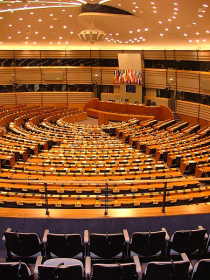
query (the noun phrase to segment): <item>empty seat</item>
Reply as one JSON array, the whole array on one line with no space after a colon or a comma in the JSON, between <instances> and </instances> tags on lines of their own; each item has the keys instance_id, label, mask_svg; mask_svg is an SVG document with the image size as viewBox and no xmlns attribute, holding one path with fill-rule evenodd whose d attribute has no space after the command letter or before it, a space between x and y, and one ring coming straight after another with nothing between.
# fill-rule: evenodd
<instances>
[{"instance_id":1,"label":"empty seat","mask_svg":"<svg viewBox=\"0 0 210 280\"><path fill-rule=\"evenodd\" d=\"M210 278L210 259L203 259L199 261L194 265L194 266L191 278L191 280L209 280Z\"/></svg>"},{"instance_id":2,"label":"empty seat","mask_svg":"<svg viewBox=\"0 0 210 280\"><path fill-rule=\"evenodd\" d=\"M181 230L174 232L174 233L171 237L169 242L168 249L169 254L171 255L184 252L189 256L187 257L193 257L194 259L194 254L196 254L196 256L200 256L207 240L206 229L199 225L198 229L192 230L191 229L187 230Z\"/></svg>"},{"instance_id":3,"label":"empty seat","mask_svg":"<svg viewBox=\"0 0 210 280\"><path fill-rule=\"evenodd\" d=\"M167 232L165 228L162 228L161 231L135 232L132 235L132 236L129 248L130 254L131 255L138 254L140 258L141 257L152 257L156 256L164 258L165 254L166 243L169 239L169 237Z\"/></svg>"},{"instance_id":4,"label":"empty seat","mask_svg":"<svg viewBox=\"0 0 210 280\"><path fill-rule=\"evenodd\" d=\"M146 267L143 274L144 275L143 279L146 280L187 280L188 278L188 274L190 270L190 262L186 255L187 254L182 254L182 260L178 261L174 261L158 262L149 262Z\"/></svg>"},{"instance_id":5,"label":"empty seat","mask_svg":"<svg viewBox=\"0 0 210 280\"><path fill-rule=\"evenodd\" d=\"M21 262L14 262L0 263L0 279L3 280L33 280L34 278L33 274L28 266L24 263L20 261Z\"/></svg>"},{"instance_id":6,"label":"empty seat","mask_svg":"<svg viewBox=\"0 0 210 280\"><path fill-rule=\"evenodd\" d=\"M89 255L92 257L93 261L100 260L106 260L110 261L117 260L122 260L126 258L127 247L128 245L128 241L126 236L128 236L127 231L128 230L124 230L123 233L120 233L110 234L107 232L106 234L102 234L94 233L90 234L88 248Z\"/></svg>"},{"instance_id":7,"label":"empty seat","mask_svg":"<svg viewBox=\"0 0 210 280\"><path fill-rule=\"evenodd\" d=\"M84 268L82 262L78 260L69 258L58 258L56 259L52 259L45 261L41 266L41 261L39 264L39 258L35 269L36 274L38 271L38 279L41 280L56 280L54 279L63 280L81 280L85 279L84 276Z\"/></svg>"},{"instance_id":8,"label":"empty seat","mask_svg":"<svg viewBox=\"0 0 210 280\"><path fill-rule=\"evenodd\" d=\"M39 237L36 233L20 233L16 231L14 232L11 231L11 228L9 228L4 232L3 241L5 241L7 252L6 261L11 261L15 259L26 259L35 255L39 254L43 256L44 256L45 252L43 244Z\"/></svg>"},{"instance_id":9,"label":"empty seat","mask_svg":"<svg viewBox=\"0 0 210 280\"><path fill-rule=\"evenodd\" d=\"M139 261L137 256L134 256L134 262L129 263L125 263L105 264L100 264L102 263L97 264L93 264L92 270L92 274L91 279L94 280L115 280L119 279L128 280L140 280L141 278L141 269Z\"/></svg>"},{"instance_id":10,"label":"empty seat","mask_svg":"<svg viewBox=\"0 0 210 280\"><path fill-rule=\"evenodd\" d=\"M49 230L45 230L44 238L43 239L46 243L46 254L47 258L55 257L62 258L70 258L77 257L83 259L84 255L84 251L85 251L83 242L82 241L82 237L81 235L76 233L74 234L58 234L50 233Z\"/></svg>"}]
</instances>

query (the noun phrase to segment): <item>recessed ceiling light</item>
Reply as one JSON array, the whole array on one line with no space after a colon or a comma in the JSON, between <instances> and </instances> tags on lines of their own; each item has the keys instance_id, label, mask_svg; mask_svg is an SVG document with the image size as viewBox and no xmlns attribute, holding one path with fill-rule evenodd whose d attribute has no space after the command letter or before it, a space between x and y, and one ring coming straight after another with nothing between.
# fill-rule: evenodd
<instances>
[{"instance_id":1,"label":"recessed ceiling light","mask_svg":"<svg viewBox=\"0 0 210 280\"><path fill-rule=\"evenodd\" d=\"M204 16L200 14L197 16L202 18Z\"/></svg>"},{"instance_id":2,"label":"recessed ceiling light","mask_svg":"<svg viewBox=\"0 0 210 280\"><path fill-rule=\"evenodd\" d=\"M169 22L171 22L171 19L168 19Z\"/></svg>"},{"instance_id":3,"label":"recessed ceiling light","mask_svg":"<svg viewBox=\"0 0 210 280\"><path fill-rule=\"evenodd\" d=\"M189 42L191 43L192 41L190 38Z\"/></svg>"},{"instance_id":4,"label":"recessed ceiling light","mask_svg":"<svg viewBox=\"0 0 210 280\"><path fill-rule=\"evenodd\" d=\"M160 33L160 36L163 36L163 33Z\"/></svg>"},{"instance_id":5,"label":"recessed ceiling light","mask_svg":"<svg viewBox=\"0 0 210 280\"><path fill-rule=\"evenodd\" d=\"M35 12L30 12L31 15L35 14L33 13Z\"/></svg>"},{"instance_id":6,"label":"recessed ceiling light","mask_svg":"<svg viewBox=\"0 0 210 280\"><path fill-rule=\"evenodd\" d=\"M12 27L12 24L9 24L9 27Z\"/></svg>"},{"instance_id":7,"label":"recessed ceiling light","mask_svg":"<svg viewBox=\"0 0 210 280\"><path fill-rule=\"evenodd\" d=\"M72 17L72 15L69 15L69 17Z\"/></svg>"},{"instance_id":8,"label":"recessed ceiling light","mask_svg":"<svg viewBox=\"0 0 210 280\"><path fill-rule=\"evenodd\" d=\"M175 2L172 4L177 6L179 4Z\"/></svg>"},{"instance_id":9,"label":"recessed ceiling light","mask_svg":"<svg viewBox=\"0 0 210 280\"><path fill-rule=\"evenodd\" d=\"M193 25L196 25L195 21L194 23L193 21Z\"/></svg>"},{"instance_id":10,"label":"recessed ceiling light","mask_svg":"<svg viewBox=\"0 0 210 280\"><path fill-rule=\"evenodd\" d=\"M3 17L0 17L0 19L3 19Z\"/></svg>"},{"instance_id":11,"label":"recessed ceiling light","mask_svg":"<svg viewBox=\"0 0 210 280\"><path fill-rule=\"evenodd\" d=\"M52 44L52 42L49 43Z\"/></svg>"},{"instance_id":12,"label":"recessed ceiling light","mask_svg":"<svg viewBox=\"0 0 210 280\"><path fill-rule=\"evenodd\" d=\"M20 31L16 32L19 34L22 32Z\"/></svg>"},{"instance_id":13,"label":"recessed ceiling light","mask_svg":"<svg viewBox=\"0 0 210 280\"><path fill-rule=\"evenodd\" d=\"M210 32L209 30L205 30L207 31L205 32L209 34Z\"/></svg>"},{"instance_id":14,"label":"recessed ceiling light","mask_svg":"<svg viewBox=\"0 0 210 280\"><path fill-rule=\"evenodd\" d=\"M142 30L138 29L137 28L137 32L140 32Z\"/></svg>"},{"instance_id":15,"label":"recessed ceiling light","mask_svg":"<svg viewBox=\"0 0 210 280\"><path fill-rule=\"evenodd\" d=\"M33 44L36 44L36 42L33 42Z\"/></svg>"},{"instance_id":16,"label":"recessed ceiling light","mask_svg":"<svg viewBox=\"0 0 210 280\"><path fill-rule=\"evenodd\" d=\"M35 34L38 34L38 31L35 31Z\"/></svg>"},{"instance_id":17,"label":"recessed ceiling light","mask_svg":"<svg viewBox=\"0 0 210 280\"><path fill-rule=\"evenodd\" d=\"M186 32L185 34L184 32L184 36L187 36Z\"/></svg>"},{"instance_id":18,"label":"recessed ceiling light","mask_svg":"<svg viewBox=\"0 0 210 280\"><path fill-rule=\"evenodd\" d=\"M28 28L32 27L30 26L32 25L28 25Z\"/></svg>"},{"instance_id":19,"label":"recessed ceiling light","mask_svg":"<svg viewBox=\"0 0 210 280\"><path fill-rule=\"evenodd\" d=\"M27 40L25 43L26 44L28 44Z\"/></svg>"},{"instance_id":20,"label":"recessed ceiling light","mask_svg":"<svg viewBox=\"0 0 210 280\"><path fill-rule=\"evenodd\" d=\"M162 24L162 21L159 21L159 24Z\"/></svg>"},{"instance_id":21,"label":"recessed ceiling light","mask_svg":"<svg viewBox=\"0 0 210 280\"><path fill-rule=\"evenodd\" d=\"M64 29L68 28L66 27L68 26L63 26Z\"/></svg>"},{"instance_id":22,"label":"recessed ceiling light","mask_svg":"<svg viewBox=\"0 0 210 280\"><path fill-rule=\"evenodd\" d=\"M208 5L207 4L203 4L203 7L208 7Z\"/></svg>"},{"instance_id":23,"label":"recessed ceiling light","mask_svg":"<svg viewBox=\"0 0 210 280\"><path fill-rule=\"evenodd\" d=\"M156 9L155 11L154 9L153 13L157 13Z\"/></svg>"},{"instance_id":24,"label":"recessed ceiling light","mask_svg":"<svg viewBox=\"0 0 210 280\"><path fill-rule=\"evenodd\" d=\"M11 37L8 37L8 39L11 39Z\"/></svg>"},{"instance_id":25,"label":"recessed ceiling light","mask_svg":"<svg viewBox=\"0 0 210 280\"><path fill-rule=\"evenodd\" d=\"M176 19L176 16L171 17L174 19Z\"/></svg>"},{"instance_id":26,"label":"recessed ceiling light","mask_svg":"<svg viewBox=\"0 0 210 280\"><path fill-rule=\"evenodd\" d=\"M30 37L26 37L26 40L30 39L28 38Z\"/></svg>"},{"instance_id":27,"label":"recessed ceiling light","mask_svg":"<svg viewBox=\"0 0 210 280\"><path fill-rule=\"evenodd\" d=\"M180 26L177 26L177 29L180 29Z\"/></svg>"},{"instance_id":28,"label":"recessed ceiling light","mask_svg":"<svg viewBox=\"0 0 210 280\"><path fill-rule=\"evenodd\" d=\"M148 28L145 28L145 31L148 31Z\"/></svg>"},{"instance_id":29,"label":"recessed ceiling light","mask_svg":"<svg viewBox=\"0 0 210 280\"><path fill-rule=\"evenodd\" d=\"M203 39L203 42L206 42L206 39Z\"/></svg>"},{"instance_id":30,"label":"recessed ceiling light","mask_svg":"<svg viewBox=\"0 0 210 280\"><path fill-rule=\"evenodd\" d=\"M70 34L73 34L73 31L71 31Z\"/></svg>"},{"instance_id":31,"label":"recessed ceiling light","mask_svg":"<svg viewBox=\"0 0 210 280\"><path fill-rule=\"evenodd\" d=\"M61 44L61 42L58 42L58 44Z\"/></svg>"},{"instance_id":32,"label":"recessed ceiling light","mask_svg":"<svg viewBox=\"0 0 210 280\"><path fill-rule=\"evenodd\" d=\"M164 29L167 31L170 29L166 28Z\"/></svg>"},{"instance_id":33,"label":"recessed ceiling light","mask_svg":"<svg viewBox=\"0 0 210 280\"><path fill-rule=\"evenodd\" d=\"M46 37L43 37L43 39L46 39Z\"/></svg>"},{"instance_id":34,"label":"recessed ceiling light","mask_svg":"<svg viewBox=\"0 0 210 280\"><path fill-rule=\"evenodd\" d=\"M116 36L119 36L119 33L116 33Z\"/></svg>"},{"instance_id":35,"label":"recessed ceiling light","mask_svg":"<svg viewBox=\"0 0 210 280\"><path fill-rule=\"evenodd\" d=\"M134 32L133 31L129 31L130 34Z\"/></svg>"},{"instance_id":36,"label":"recessed ceiling light","mask_svg":"<svg viewBox=\"0 0 210 280\"><path fill-rule=\"evenodd\" d=\"M60 40L62 40L62 37L59 37Z\"/></svg>"},{"instance_id":37,"label":"recessed ceiling light","mask_svg":"<svg viewBox=\"0 0 210 280\"><path fill-rule=\"evenodd\" d=\"M50 28L53 28L53 26L50 26Z\"/></svg>"},{"instance_id":38,"label":"recessed ceiling light","mask_svg":"<svg viewBox=\"0 0 210 280\"><path fill-rule=\"evenodd\" d=\"M197 42L199 42L198 38L196 41Z\"/></svg>"},{"instance_id":39,"label":"recessed ceiling light","mask_svg":"<svg viewBox=\"0 0 210 280\"><path fill-rule=\"evenodd\" d=\"M20 21L22 21L22 18L19 18Z\"/></svg>"},{"instance_id":40,"label":"recessed ceiling light","mask_svg":"<svg viewBox=\"0 0 210 280\"><path fill-rule=\"evenodd\" d=\"M137 10L133 10L134 14L136 11Z\"/></svg>"},{"instance_id":41,"label":"recessed ceiling light","mask_svg":"<svg viewBox=\"0 0 210 280\"><path fill-rule=\"evenodd\" d=\"M199 32L196 32L196 35L199 35Z\"/></svg>"},{"instance_id":42,"label":"recessed ceiling light","mask_svg":"<svg viewBox=\"0 0 210 280\"><path fill-rule=\"evenodd\" d=\"M40 22L42 22L42 19L37 20Z\"/></svg>"},{"instance_id":43,"label":"recessed ceiling light","mask_svg":"<svg viewBox=\"0 0 210 280\"><path fill-rule=\"evenodd\" d=\"M62 12L65 12L65 9L63 9Z\"/></svg>"},{"instance_id":44,"label":"recessed ceiling light","mask_svg":"<svg viewBox=\"0 0 210 280\"><path fill-rule=\"evenodd\" d=\"M53 15L54 14L50 14L51 18Z\"/></svg>"},{"instance_id":45,"label":"recessed ceiling light","mask_svg":"<svg viewBox=\"0 0 210 280\"><path fill-rule=\"evenodd\" d=\"M67 44L68 44L68 42L64 42Z\"/></svg>"}]
</instances>

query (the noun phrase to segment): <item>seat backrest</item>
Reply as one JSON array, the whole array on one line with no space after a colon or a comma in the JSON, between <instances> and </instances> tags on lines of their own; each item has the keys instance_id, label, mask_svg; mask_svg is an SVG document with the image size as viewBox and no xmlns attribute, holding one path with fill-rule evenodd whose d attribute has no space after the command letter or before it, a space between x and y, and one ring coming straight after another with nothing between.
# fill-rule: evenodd
<instances>
[{"instance_id":1,"label":"seat backrest","mask_svg":"<svg viewBox=\"0 0 210 280\"><path fill-rule=\"evenodd\" d=\"M94 264L93 266L92 275L92 279L95 280L136 280L137 278L137 276L136 267L134 263L125 263L123 264Z\"/></svg>"},{"instance_id":2,"label":"seat backrest","mask_svg":"<svg viewBox=\"0 0 210 280\"><path fill-rule=\"evenodd\" d=\"M210 259L203 259L199 261L198 261L194 266L192 274L191 280L201 280L199 279L205 280L209 280L210 278Z\"/></svg>"},{"instance_id":3,"label":"seat backrest","mask_svg":"<svg viewBox=\"0 0 210 280\"><path fill-rule=\"evenodd\" d=\"M82 238L80 234L54 234L48 233L47 236L47 245L46 243L47 256L51 255L49 254L53 254L56 256L60 258L71 258L76 256L81 253L83 253L83 249Z\"/></svg>"},{"instance_id":4,"label":"seat backrest","mask_svg":"<svg viewBox=\"0 0 210 280\"><path fill-rule=\"evenodd\" d=\"M9 262L5 263L0 263L0 279L3 280L30 280L34 279L32 274L29 268L25 263L18 262L14 262L12 263Z\"/></svg>"},{"instance_id":5,"label":"seat backrest","mask_svg":"<svg viewBox=\"0 0 210 280\"><path fill-rule=\"evenodd\" d=\"M137 232L133 233L131 242L130 247L130 251L132 251L137 254L141 256L151 256L156 254L164 250L165 244L165 242L166 232L162 231L159 231L155 232Z\"/></svg>"},{"instance_id":6,"label":"seat backrest","mask_svg":"<svg viewBox=\"0 0 210 280\"><path fill-rule=\"evenodd\" d=\"M41 280L83 280L83 273L82 268L79 264L71 265L62 265L62 263L57 266L44 265L38 266L38 279Z\"/></svg>"},{"instance_id":7,"label":"seat backrest","mask_svg":"<svg viewBox=\"0 0 210 280\"><path fill-rule=\"evenodd\" d=\"M123 257L125 250L125 242L124 235L120 233L114 234L98 234L92 233L94 234L90 234L90 244L89 248L90 256L94 257L93 256L92 254L102 258L112 258L120 254Z\"/></svg>"},{"instance_id":8,"label":"seat backrest","mask_svg":"<svg viewBox=\"0 0 210 280\"><path fill-rule=\"evenodd\" d=\"M40 239L38 235L35 233L28 233L10 232L5 232L4 235L5 236L7 252L10 253L12 252L14 254L21 257L25 257L32 256L38 253L39 252L43 253L43 244Z\"/></svg>"},{"instance_id":9,"label":"seat backrest","mask_svg":"<svg viewBox=\"0 0 210 280\"><path fill-rule=\"evenodd\" d=\"M206 233L206 229L197 229L195 230L189 230L177 231L172 235L169 246L170 251L171 249L177 252L181 253L183 252L189 254L195 252L200 249L201 249L204 244L205 235Z\"/></svg>"},{"instance_id":10,"label":"seat backrest","mask_svg":"<svg viewBox=\"0 0 210 280\"><path fill-rule=\"evenodd\" d=\"M180 261L176 262L152 262L148 263L147 267L145 268L144 277L145 280L187 280L188 278L188 274L190 263L189 261Z\"/></svg>"}]
</instances>

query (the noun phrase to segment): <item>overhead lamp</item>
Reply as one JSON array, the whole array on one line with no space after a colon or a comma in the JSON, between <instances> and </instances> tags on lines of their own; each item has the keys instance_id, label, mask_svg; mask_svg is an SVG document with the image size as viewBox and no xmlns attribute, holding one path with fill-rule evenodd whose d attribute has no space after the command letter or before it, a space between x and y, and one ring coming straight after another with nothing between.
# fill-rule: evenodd
<instances>
[{"instance_id":1,"label":"overhead lamp","mask_svg":"<svg viewBox=\"0 0 210 280\"><path fill-rule=\"evenodd\" d=\"M92 23L92 28L81 31L78 35L81 40L85 42L91 42L92 44L98 41L104 41L104 40L106 36L106 33L105 35L104 31L99 30L93 27L93 21Z\"/></svg>"}]
</instances>

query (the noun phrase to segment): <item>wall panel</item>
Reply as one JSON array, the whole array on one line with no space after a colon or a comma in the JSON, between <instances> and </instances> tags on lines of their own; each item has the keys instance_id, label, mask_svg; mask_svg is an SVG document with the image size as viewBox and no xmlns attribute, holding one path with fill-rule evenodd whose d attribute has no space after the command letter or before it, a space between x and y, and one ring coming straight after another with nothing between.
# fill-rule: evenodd
<instances>
[{"instance_id":1,"label":"wall panel","mask_svg":"<svg viewBox=\"0 0 210 280\"><path fill-rule=\"evenodd\" d=\"M18 92L17 94L16 92L17 98L17 104L25 104L29 105L28 104L32 105L37 104L41 104L42 102L41 92L32 92L34 93L29 92L25 93L27 92L21 92L23 93Z\"/></svg>"},{"instance_id":2,"label":"wall panel","mask_svg":"<svg viewBox=\"0 0 210 280\"><path fill-rule=\"evenodd\" d=\"M199 93L199 72L195 71L190 71L178 70L177 73L177 90L182 91L197 93Z\"/></svg>"},{"instance_id":3,"label":"wall panel","mask_svg":"<svg viewBox=\"0 0 210 280\"><path fill-rule=\"evenodd\" d=\"M0 93L0 105L15 105L16 103L16 94L14 93Z\"/></svg>"},{"instance_id":4,"label":"wall panel","mask_svg":"<svg viewBox=\"0 0 210 280\"><path fill-rule=\"evenodd\" d=\"M91 67L67 67L67 83L72 84L90 84L92 83L91 74ZM98 68L100 69L99 66ZM99 70L98 72L100 72Z\"/></svg>"},{"instance_id":5,"label":"wall panel","mask_svg":"<svg viewBox=\"0 0 210 280\"><path fill-rule=\"evenodd\" d=\"M145 76L144 78L145 86L145 87L161 89L165 89L166 87L166 70L164 69L158 69L146 68L144 72Z\"/></svg>"},{"instance_id":6,"label":"wall panel","mask_svg":"<svg viewBox=\"0 0 210 280\"><path fill-rule=\"evenodd\" d=\"M14 83L15 79L15 71L13 67L0 67L0 84L3 85L12 85Z\"/></svg>"},{"instance_id":7,"label":"wall panel","mask_svg":"<svg viewBox=\"0 0 210 280\"><path fill-rule=\"evenodd\" d=\"M15 71L16 77L16 82L19 84L40 84L42 80L41 77L41 68L39 67L16 67Z\"/></svg>"}]
</instances>

